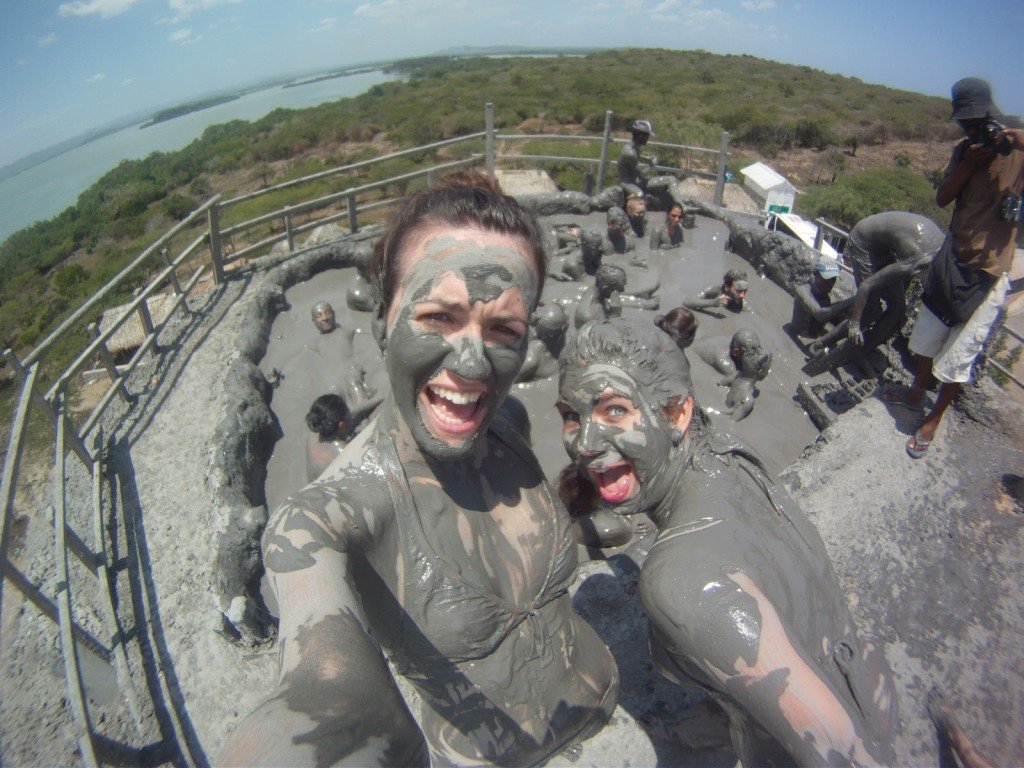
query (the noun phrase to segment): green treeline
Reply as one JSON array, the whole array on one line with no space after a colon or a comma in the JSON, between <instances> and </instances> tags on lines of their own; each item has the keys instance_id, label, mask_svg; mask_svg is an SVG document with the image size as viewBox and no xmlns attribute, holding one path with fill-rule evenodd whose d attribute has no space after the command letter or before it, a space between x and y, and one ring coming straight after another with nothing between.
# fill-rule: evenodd
<instances>
[{"instance_id":1,"label":"green treeline","mask_svg":"<svg viewBox=\"0 0 1024 768\"><path fill-rule=\"evenodd\" d=\"M302 110L277 110L255 122L236 121L211 127L184 149L120 163L80 196L76 204L55 217L15 233L0 245L0 341L19 347L33 345L57 321L169 228L215 192L231 195L284 180L380 154L367 146L408 147L483 130L485 101L494 101L497 128L527 133L603 130L606 110L614 110L614 127L620 136L637 115L651 119L660 140L717 148L723 129L731 132L733 152L755 151L768 156L796 147L819 148L842 164L838 147L900 139L945 141L951 138L946 100L862 83L856 79L745 56L643 49L550 58L428 58L395 63L391 69L405 78L375 86L362 95ZM889 208L924 209L932 184L903 168L893 168L851 184L862 174L837 175L835 183L808 189L806 211L849 227L861 214ZM409 158L360 175L363 182L434 162L433 156ZM573 150L539 141L521 151L565 154ZM556 168L556 177L568 185L571 169ZM299 202L280 194L265 205ZM306 189L301 200L320 193ZM742 156L729 164L738 171Z\"/></svg>"}]
</instances>

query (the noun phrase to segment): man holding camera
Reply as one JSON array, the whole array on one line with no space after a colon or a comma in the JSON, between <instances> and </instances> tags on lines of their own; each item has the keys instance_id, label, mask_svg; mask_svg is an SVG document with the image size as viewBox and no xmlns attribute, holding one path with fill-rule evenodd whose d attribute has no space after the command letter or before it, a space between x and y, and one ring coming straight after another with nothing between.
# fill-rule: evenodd
<instances>
[{"instance_id":1,"label":"man holding camera","mask_svg":"<svg viewBox=\"0 0 1024 768\"><path fill-rule=\"evenodd\" d=\"M884 400L920 411L928 379L933 374L940 384L935 405L905 447L914 459L924 456L947 408L969 378L974 360L979 355L1004 299L1021 215L1021 196L1024 185L1024 129L1006 129L996 118L1001 115L993 101L989 83L977 78L964 78L952 86L952 115L965 135L955 146L935 197L940 208L956 200L947 238L935 257L924 280L923 304L908 345L918 358L914 381L909 388L885 393Z\"/></svg>"}]
</instances>

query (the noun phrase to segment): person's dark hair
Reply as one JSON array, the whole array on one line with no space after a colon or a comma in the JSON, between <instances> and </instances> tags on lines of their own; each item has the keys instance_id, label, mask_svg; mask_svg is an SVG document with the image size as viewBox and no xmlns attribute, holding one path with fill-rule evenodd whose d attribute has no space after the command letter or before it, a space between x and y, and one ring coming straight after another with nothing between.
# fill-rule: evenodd
<instances>
[{"instance_id":1,"label":"person's dark hair","mask_svg":"<svg viewBox=\"0 0 1024 768\"><path fill-rule=\"evenodd\" d=\"M674 201L669 206L666 212L666 215L671 213L674 210L679 209L680 214L684 214L685 210L682 204Z\"/></svg>"},{"instance_id":2,"label":"person's dark hair","mask_svg":"<svg viewBox=\"0 0 1024 768\"><path fill-rule=\"evenodd\" d=\"M537 296L542 291L546 269L546 258L541 230L534 216L511 197L504 194L495 180L478 172L459 172L441 178L436 184L411 196L393 216L385 233L377 242L370 270L370 279L381 300L388 306L395 294L400 258L405 244L419 228L438 226L462 227L498 233L521 238L537 272Z\"/></svg>"},{"instance_id":3,"label":"person's dark hair","mask_svg":"<svg viewBox=\"0 0 1024 768\"><path fill-rule=\"evenodd\" d=\"M685 307L677 307L662 315L658 316L655 320L655 325L674 339L678 346L682 349L690 345L694 339L699 325L699 321L693 312Z\"/></svg>"},{"instance_id":4,"label":"person's dark hair","mask_svg":"<svg viewBox=\"0 0 1024 768\"><path fill-rule=\"evenodd\" d=\"M306 424L310 431L315 432L323 439L332 439L339 431L339 423L348 419L350 414L349 408L342 397L336 394L327 394L319 397L314 401L305 418Z\"/></svg>"},{"instance_id":5,"label":"person's dark hair","mask_svg":"<svg viewBox=\"0 0 1024 768\"><path fill-rule=\"evenodd\" d=\"M746 281L748 277L746 270L736 269L729 269L723 277L723 284L727 285L731 285L740 280Z\"/></svg>"}]
</instances>

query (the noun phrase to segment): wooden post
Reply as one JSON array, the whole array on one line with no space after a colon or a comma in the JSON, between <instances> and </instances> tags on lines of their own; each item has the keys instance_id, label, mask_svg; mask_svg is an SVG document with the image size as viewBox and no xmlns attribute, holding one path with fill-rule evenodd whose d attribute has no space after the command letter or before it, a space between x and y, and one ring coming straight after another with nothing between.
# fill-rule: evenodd
<instances>
[{"instance_id":1,"label":"wooden post","mask_svg":"<svg viewBox=\"0 0 1024 768\"><path fill-rule=\"evenodd\" d=\"M208 210L208 230L211 255L211 259L214 271L215 283L219 285L223 283L225 279L219 218L219 203L213 203Z\"/></svg>"},{"instance_id":2,"label":"wooden post","mask_svg":"<svg viewBox=\"0 0 1024 768\"><path fill-rule=\"evenodd\" d=\"M595 194L600 194L603 188L603 182L607 161L608 150L611 134L613 115L613 110L606 110L605 123L596 183L596 190Z\"/></svg>"},{"instance_id":3,"label":"wooden post","mask_svg":"<svg viewBox=\"0 0 1024 768\"><path fill-rule=\"evenodd\" d=\"M285 206L284 222L288 252L291 253L295 251L294 242L294 235L292 227L292 217L289 211L289 206Z\"/></svg>"},{"instance_id":4,"label":"wooden post","mask_svg":"<svg viewBox=\"0 0 1024 768\"><path fill-rule=\"evenodd\" d=\"M437 172L432 168L427 171L427 186L431 187L435 185L437 180Z\"/></svg>"},{"instance_id":5,"label":"wooden post","mask_svg":"<svg viewBox=\"0 0 1024 768\"><path fill-rule=\"evenodd\" d=\"M717 206L723 206L726 169L729 141L729 132L723 131L718 165L714 198L714 204Z\"/></svg>"},{"instance_id":6,"label":"wooden post","mask_svg":"<svg viewBox=\"0 0 1024 768\"><path fill-rule=\"evenodd\" d=\"M493 103L488 101L485 105L485 129L486 133L485 142L486 171L489 176L493 177L495 171L494 122Z\"/></svg>"},{"instance_id":7,"label":"wooden post","mask_svg":"<svg viewBox=\"0 0 1024 768\"><path fill-rule=\"evenodd\" d=\"M346 196L348 217L350 233L355 234L358 230L356 200L356 195L351 193Z\"/></svg>"},{"instance_id":8,"label":"wooden post","mask_svg":"<svg viewBox=\"0 0 1024 768\"><path fill-rule=\"evenodd\" d=\"M149 309L148 301L139 302L138 309L139 315L146 335L154 334L155 329ZM154 342L150 349L151 353L155 355L159 352L159 344L154 338Z\"/></svg>"},{"instance_id":9,"label":"wooden post","mask_svg":"<svg viewBox=\"0 0 1024 768\"><path fill-rule=\"evenodd\" d=\"M100 359L107 371L112 383L116 381L120 374L105 342L100 345L99 352ZM87 332L91 338L95 339L102 335L96 323L90 323L87 327ZM131 398L122 385L119 390L120 397L127 403L131 405Z\"/></svg>"},{"instance_id":10,"label":"wooden post","mask_svg":"<svg viewBox=\"0 0 1024 768\"><path fill-rule=\"evenodd\" d=\"M177 277L176 270L172 270L170 274L170 280L173 286L176 295L180 295L182 291L180 284ZM168 256L168 250L166 247L161 249L161 255L166 266L171 266L171 262Z\"/></svg>"},{"instance_id":11,"label":"wooden post","mask_svg":"<svg viewBox=\"0 0 1024 768\"><path fill-rule=\"evenodd\" d=\"M818 223L816 229L816 233L814 243L814 249L817 251L821 251L824 239L824 229L820 223Z\"/></svg>"}]
</instances>

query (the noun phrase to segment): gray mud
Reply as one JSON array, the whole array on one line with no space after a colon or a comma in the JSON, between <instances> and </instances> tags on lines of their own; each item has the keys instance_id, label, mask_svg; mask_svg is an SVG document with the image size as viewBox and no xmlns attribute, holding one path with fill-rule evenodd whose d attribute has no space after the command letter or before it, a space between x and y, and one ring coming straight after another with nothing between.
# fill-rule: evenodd
<instances>
[{"instance_id":1,"label":"gray mud","mask_svg":"<svg viewBox=\"0 0 1024 768\"><path fill-rule=\"evenodd\" d=\"M716 385L721 375L694 355L690 355L695 391L700 402L725 431L731 431L761 453L777 471L791 463L818 434L817 428L793 398L800 381L818 382L829 379L828 374L813 378L802 375L803 353L781 328L791 317L792 297L772 281L758 276L748 263L726 249L730 230L723 222L700 216L694 229L687 230L681 250L648 252L646 239L638 243L636 252L606 256L603 262L621 266L627 271L627 291L643 288L660 279L661 308L656 311L626 307L623 313L655 318L710 284L720 283L726 269L748 269L751 285L744 310L738 314L724 308L712 314L700 311L697 339L730 335L744 327L756 330L765 349L775 355L769 377L758 384L754 412L738 423L722 413L728 388ZM316 396L339 391L341 379L359 367L366 369L371 386L384 391L382 358L370 334L369 314L348 309L344 294L354 269L344 268L324 271L285 291L288 307L274 321L266 354L259 366L266 376L275 368L283 374L270 403L283 432L269 459L266 492L270 510L306 484L304 453L309 434L303 418ZM534 448L550 480L555 478L568 461L560 439L561 421L554 406L557 395L557 377L514 385L511 393L524 402L531 419ZM593 277L575 283L547 279L541 302L563 304L569 319ZM330 334L320 335L311 324L308 310L318 299L330 302L336 311L339 328ZM583 228L599 231L605 226L605 214L596 212L587 214L561 214L543 217L543 224L579 223ZM355 331L355 353L350 361L338 356L344 346L343 333ZM650 267L645 270L629 264L634 253L646 256ZM652 213L650 221L660 220L664 213Z\"/></svg>"}]
</instances>

